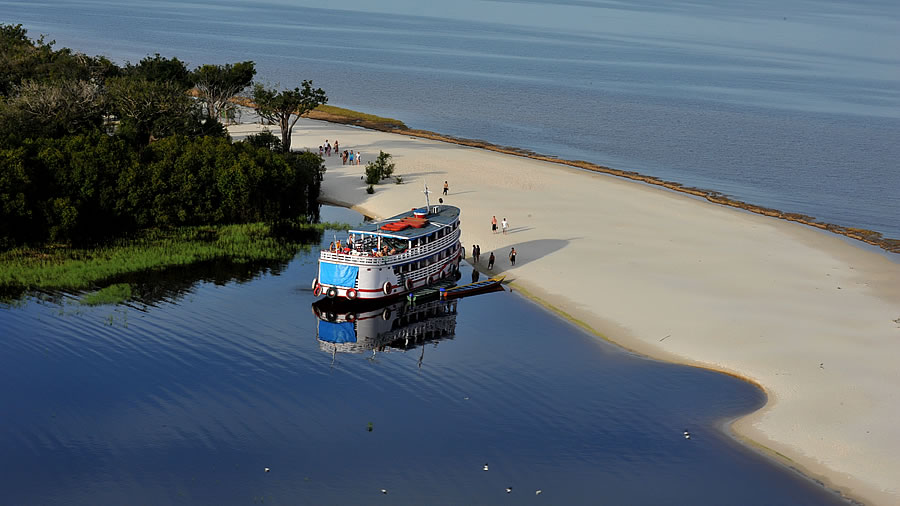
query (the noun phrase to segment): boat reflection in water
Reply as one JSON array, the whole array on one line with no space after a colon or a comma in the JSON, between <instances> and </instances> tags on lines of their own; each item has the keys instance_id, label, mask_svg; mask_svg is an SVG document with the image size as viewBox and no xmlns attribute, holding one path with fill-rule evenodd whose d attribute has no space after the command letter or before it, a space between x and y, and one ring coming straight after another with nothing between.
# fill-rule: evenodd
<instances>
[{"instance_id":1,"label":"boat reflection in water","mask_svg":"<svg viewBox=\"0 0 900 506\"><path fill-rule=\"evenodd\" d=\"M388 304L360 306L343 304L331 299L322 299L312 304L312 310L318 319L317 336L321 350L331 353L353 353L397 351L406 351L428 343L452 338L455 334L458 300L443 301L439 300L416 304L401 300Z\"/></svg>"}]
</instances>

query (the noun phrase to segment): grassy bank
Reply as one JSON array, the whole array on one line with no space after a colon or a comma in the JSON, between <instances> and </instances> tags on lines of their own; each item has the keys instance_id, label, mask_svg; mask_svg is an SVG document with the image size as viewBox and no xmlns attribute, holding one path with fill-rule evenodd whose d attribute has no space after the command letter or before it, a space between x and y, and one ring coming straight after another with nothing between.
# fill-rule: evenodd
<instances>
[{"instance_id":1,"label":"grassy bank","mask_svg":"<svg viewBox=\"0 0 900 506\"><path fill-rule=\"evenodd\" d=\"M390 130L395 129L407 129L406 125L401 121L396 119L377 116L334 106L326 105L320 105L308 114L308 117L315 119L321 119L333 122L355 124L369 128L386 129Z\"/></svg>"},{"instance_id":2,"label":"grassy bank","mask_svg":"<svg viewBox=\"0 0 900 506\"><path fill-rule=\"evenodd\" d=\"M371 129L387 131L399 130L405 130L408 128L402 121L392 118L383 117L334 106L322 104L318 106L313 110L308 112L305 117L312 119L327 121L335 123L356 125ZM248 97L243 97L239 96L231 98L231 102L241 106L253 109L256 104Z\"/></svg>"},{"instance_id":3,"label":"grassy bank","mask_svg":"<svg viewBox=\"0 0 900 506\"><path fill-rule=\"evenodd\" d=\"M84 301L88 303L120 302L130 297L124 287L109 288L112 279L130 274L148 271L161 271L169 268L220 259L226 259L235 263L247 263L263 261L287 261L313 241L317 241L325 229L345 229L346 225L329 223L310 225L293 225L275 230L268 224L256 223L240 225L184 227L167 231L151 230L132 238L124 239L99 247L86 249L61 246L48 246L40 248L20 248L0 253L0 288L5 299L15 299L31 291L48 290L76 291L102 289Z\"/></svg>"}]
</instances>

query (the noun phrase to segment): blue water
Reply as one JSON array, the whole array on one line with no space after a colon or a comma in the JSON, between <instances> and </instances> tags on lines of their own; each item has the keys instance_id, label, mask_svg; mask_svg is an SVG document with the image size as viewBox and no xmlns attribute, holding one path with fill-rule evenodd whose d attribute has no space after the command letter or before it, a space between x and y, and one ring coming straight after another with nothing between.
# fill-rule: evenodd
<instances>
[{"instance_id":1,"label":"blue water","mask_svg":"<svg viewBox=\"0 0 900 506\"><path fill-rule=\"evenodd\" d=\"M131 62L156 52L185 59L192 65L255 60L261 80L293 87L306 78L325 88L333 104L401 119L411 126L523 148L568 159L580 159L714 190L753 203L814 216L824 221L873 229L900 238L900 141L900 3L890 0L756 0L740 2L637 0L626 2L595 0L552 0L421 2L409 0L314 2L310 0L247 1L221 0L118 2L95 0L0 1L0 22L23 23L34 36L44 32L64 46Z\"/></svg>"},{"instance_id":2,"label":"blue water","mask_svg":"<svg viewBox=\"0 0 900 506\"><path fill-rule=\"evenodd\" d=\"M359 353L333 353L333 344L319 342L309 283L315 273L314 256L305 252L280 268L154 281L144 300L124 306L85 308L70 296L34 298L0 310L0 505L178 504L641 504L818 505L842 503L836 494L738 445L723 432L725 422L764 404L764 393L747 383L713 372L647 360L593 337L512 292L493 293L460 300L453 313L419 323L448 331L426 341L372 345L361 335ZM323 218L348 221L359 217L331 208Z\"/></svg>"}]
</instances>

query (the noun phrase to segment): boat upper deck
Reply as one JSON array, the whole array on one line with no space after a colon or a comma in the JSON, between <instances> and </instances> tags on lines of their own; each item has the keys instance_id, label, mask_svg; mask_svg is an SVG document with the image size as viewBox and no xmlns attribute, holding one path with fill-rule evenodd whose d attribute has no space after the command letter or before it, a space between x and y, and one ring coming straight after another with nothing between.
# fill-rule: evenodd
<instances>
[{"instance_id":1,"label":"boat upper deck","mask_svg":"<svg viewBox=\"0 0 900 506\"><path fill-rule=\"evenodd\" d=\"M350 234L373 235L409 240L429 235L456 222L459 217L460 211L457 207L445 205L435 205L430 207L426 216L427 222L420 229L412 226L399 230L387 230L382 228L384 225L414 218L416 211L423 212L424 208L411 210L381 221L364 224L350 230Z\"/></svg>"}]
</instances>

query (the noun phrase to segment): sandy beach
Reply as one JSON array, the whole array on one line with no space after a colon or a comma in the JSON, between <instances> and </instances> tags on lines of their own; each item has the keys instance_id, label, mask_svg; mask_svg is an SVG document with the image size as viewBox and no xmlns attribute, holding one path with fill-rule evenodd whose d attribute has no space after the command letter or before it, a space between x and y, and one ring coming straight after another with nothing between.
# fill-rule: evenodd
<instances>
[{"instance_id":1,"label":"sandy beach","mask_svg":"<svg viewBox=\"0 0 900 506\"><path fill-rule=\"evenodd\" d=\"M322 200L348 206L381 219L424 202L423 185L427 183L436 202L445 179L451 188L445 202L462 209L462 240L467 252L480 243L483 257L477 268L486 273L489 252L498 258L492 273L504 272L512 287L617 344L648 356L728 372L758 384L769 395L766 407L737 421L732 427L738 437L854 499L871 504L900 504L900 366L900 263L850 240L805 226L718 205L683 194L552 163L441 142L311 120L301 119L293 130L293 148L315 150L327 140L361 153L364 165L382 150L392 155L403 184L384 181L370 196L362 179L365 166L342 166L338 156L327 157ZM260 125L238 125L228 128L235 140L260 130ZM491 233L491 216L509 221L509 234ZM514 268L506 257L513 246L519 254ZM675 438L683 428L672 427Z\"/></svg>"}]
</instances>

